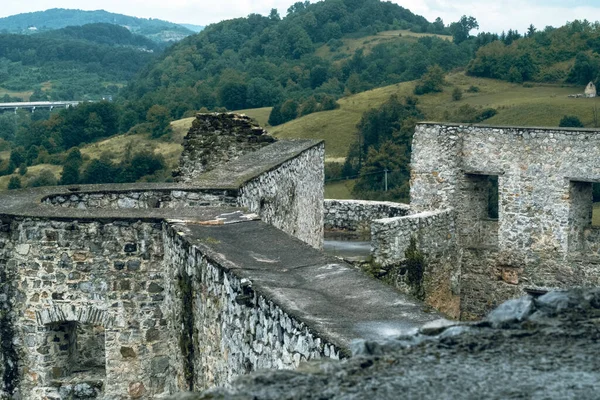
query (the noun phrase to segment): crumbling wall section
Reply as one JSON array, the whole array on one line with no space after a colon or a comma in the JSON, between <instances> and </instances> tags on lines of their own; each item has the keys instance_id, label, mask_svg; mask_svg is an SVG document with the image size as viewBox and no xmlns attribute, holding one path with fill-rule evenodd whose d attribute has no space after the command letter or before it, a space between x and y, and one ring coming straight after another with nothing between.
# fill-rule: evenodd
<instances>
[{"instance_id":1,"label":"crumbling wall section","mask_svg":"<svg viewBox=\"0 0 600 400\"><path fill-rule=\"evenodd\" d=\"M324 226L325 230L338 230L349 231L370 230L371 221L384 218L390 218L408 215L410 212L410 206L406 204L392 202L382 201L348 200L325 199L324 204Z\"/></svg>"},{"instance_id":2,"label":"crumbling wall section","mask_svg":"<svg viewBox=\"0 0 600 400\"><path fill-rule=\"evenodd\" d=\"M200 390L215 386L227 385L234 377L259 369L289 369L297 367L300 362L324 357L339 358L341 352L338 348L315 335L308 326L289 315L268 297L253 289L248 280L237 277L234 269L229 269L216 258L199 248L188 243L185 236L185 229L175 225L165 231L165 258L168 274L169 309L176 310L173 319L169 321L169 328L179 333L176 340L170 340L171 352L176 358L177 378L182 390Z\"/></svg>"},{"instance_id":3,"label":"crumbling wall section","mask_svg":"<svg viewBox=\"0 0 600 400\"><path fill-rule=\"evenodd\" d=\"M324 173L324 144L320 143L304 151L295 157L243 184L238 201L239 205L259 214L262 220L311 245L316 248L323 248L323 209L324 193L323 189Z\"/></svg>"},{"instance_id":4,"label":"crumbling wall section","mask_svg":"<svg viewBox=\"0 0 600 400\"><path fill-rule=\"evenodd\" d=\"M403 217L387 218L373 221L371 228L372 259L378 265L391 272L392 283L403 292L415 295L450 316L458 318L460 314L460 253L457 243L455 223L455 214L453 210L423 212Z\"/></svg>"},{"instance_id":5,"label":"crumbling wall section","mask_svg":"<svg viewBox=\"0 0 600 400\"><path fill-rule=\"evenodd\" d=\"M267 134L266 130L257 125L248 116L232 113L212 113L208 114L198 114L184 140L184 149L181 156L179 168L174 174L178 182L193 183L202 173L212 170L225 163L236 159L243 155L257 150L274 142L275 138Z\"/></svg>"}]
</instances>

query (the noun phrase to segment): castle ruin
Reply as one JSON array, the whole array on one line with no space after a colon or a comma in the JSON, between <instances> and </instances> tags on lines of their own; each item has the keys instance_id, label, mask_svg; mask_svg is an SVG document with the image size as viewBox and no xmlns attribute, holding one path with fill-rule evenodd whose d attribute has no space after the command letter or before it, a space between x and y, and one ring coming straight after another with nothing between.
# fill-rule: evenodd
<instances>
[{"instance_id":1,"label":"castle ruin","mask_svg":"<svg viewBox=\"0 0 600 400\"><path fill-rule=\"evenodd\" d=\"M180 183L101 185L39 188L4 192L0 196L0 399L52 400L85 398L114 399L160 399L181 391L198 390L228 384L234 377L261 368L294 369L301 361L322 358L342 359L350 354L350 343L354 338L382 339L419 326L440 316L382 283L368 278L352 267L321 252L323 237L323 142L310 140L274 141L243 117L233 114L200 114L185 142L220 141L224 149L215 169L209 153L198 162L188 145L179 170ZM199 138L209 126L229 127L222 137Z\"/></svg>"},{"instance_id":2,"label":"castle ruin","mask_svg":"<svg viewBox=\"0 0 600 400\"><path fill-rule=\"evenodd\" d=\"M522 296L525 292L542 293L549 290L581 286L598 286L600 282L600 228L592 225L592 185L600 180L600 137L596 131L587 129L503 127L475 125L420 123L416 128L412 146L410 207L391 211L376 202L342 201L326 201L325 226L339 225L339 219L371 221L372 256L379 265L401 271L396 280L397 287L409 293L415 293L416 284L427 302L454 318L477 319L507 299ZM424 258L422 280L411 283L406 274L406 253L412 242ZM348 216L348 206L353 212Z\"/></svg>"}]
</instances>

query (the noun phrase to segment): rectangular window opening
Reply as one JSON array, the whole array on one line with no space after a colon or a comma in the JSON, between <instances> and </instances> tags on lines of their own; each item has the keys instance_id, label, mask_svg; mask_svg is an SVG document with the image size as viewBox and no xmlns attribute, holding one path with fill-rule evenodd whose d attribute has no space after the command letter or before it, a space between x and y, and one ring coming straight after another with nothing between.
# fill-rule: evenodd
<instances>
[{"instance_id":1,"label":"rectangular window opening","mask_svg":"<svg viewBox=\"0 0 600 400\"><path fill-rule=\"evenodd\" d=\"M499 206L498 175L488 175L487 182L487 214L488 218L493 219L499 219L499 214L498 210Z\"/></svg>"},{"instance_id":2,"label":"rectangular window opening","mask_svg":"<svg viewBox=\"0 0 600 400\"><path fill-rule=\"evenodd\" d=\"M600 183L592 183L592 199L593 203L592 216L592 221L591 225L593 226L600 227Z\"/></svg>"}]
</instances>

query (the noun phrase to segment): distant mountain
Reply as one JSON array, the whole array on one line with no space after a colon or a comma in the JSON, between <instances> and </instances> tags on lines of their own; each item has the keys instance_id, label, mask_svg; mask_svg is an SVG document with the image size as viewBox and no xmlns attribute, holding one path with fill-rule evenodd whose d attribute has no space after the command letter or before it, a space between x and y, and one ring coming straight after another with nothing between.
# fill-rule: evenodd
<instances>
[{"instance_id":1,"label":"distant mountain","mask_svg":"<svg viewBox=\"0 0 600 400\"><path fill-rule=\"evenodd\" d=\"M126 28L114 24L97 23L80 26L74 26L33 34L0 33L0 88L15 92L30 92L32 100L63 100L96 99L106 95L113 95L139 71L161 52L165 44L157 43L143 36L133 34Z\"/></svg>"},{"instance_id":2,"label":"distant mountain","mask_svg":"<svg viewBox=\"0 0 600 400\"><path fill-rule=\"evenodd\" d=\"M191 24L178 24L192 31L197 33L202 31L205 27L203 26Z\"/></svg>"},{"instance_id":3,"label":"distant mountain","mask_svg":"<svg viewBox=\"0 0 600 400\"><path fill-rule=\"evenodd\" d=\"M181 25L157 19L149 19L133 17L120 14L111 13L103 10L89 11L69 9L60 9L56 8L43 11L18 14L0 19L0 33L35 33L58 29L70 26L79 26L94 23L109 23L123 26L127 28L133 33L142 35L157 42L176 42L196 32Z\"/></svg>"},{"instance_id":4,"label":"distant mountain","mask_svg":"<svg viewBox=\"0 0 600 400\"><path fill-rule=\"evenodd\" d=\"M102 45L115 46L132 47L152 52L161 50L161 45L144 36L132 33L130 30L122 26L106 23L94 23L81 26L70 26L63 28L42 33L39 35L48 38L82 40Z\"/></svg>"}]
</instances>

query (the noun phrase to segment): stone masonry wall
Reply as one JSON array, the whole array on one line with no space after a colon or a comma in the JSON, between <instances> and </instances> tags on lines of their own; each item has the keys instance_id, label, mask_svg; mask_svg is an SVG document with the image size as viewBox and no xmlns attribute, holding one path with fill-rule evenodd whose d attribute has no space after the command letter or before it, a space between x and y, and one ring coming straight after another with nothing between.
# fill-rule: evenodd
<instances>
[{"instance_id":1,"label":"stone masonry wall","mask_svg":"<svg viewBox=\"0 0 600 400\"><path fill-rule=\"evenodd\" d=\"M259 214L262 220L294 236L316 248L323 248L323 209L324 193L323 189L324 173L324 147L322 143L305 151L296 157L244 184L240 190L239 205Z\"/></svg>"},{"instance_id":2,"label":"stone masonry wall","mask_svg":"<svg viewBox=\"0 0 600 400\"><path fill-rule=\"evenodd\" d=\"M92 208L117 209L139 208L143 209L150 208L161 208L212 207L231 206L236 204L236 195L235 191L217 190L205 190L197 189L195 190L135 191L121 192L73 193L69 195L56 195L45 198L42 203L58 206L83 209Z\"/></svg>"},{"instance_id":3,"label":"stone masonry wall","mask_svg":"<svg viewBox=\"0 0 600 400\"><path fill-rule=\"evenodd\" d=\"M461 283L462 296L461 307L464 315L472 319L509 298L522 293L525 287L567 287L599 284L597 243L591 224L591 182L600 182L600 135L590 130L449 125L424 123L417 126L413 144L411 182L411 206L425 211L451 207L455 210L459 245L468 252L463 260ZM490 176L498 176L498 221L488 221L484 212L487 202L478 183Z\"/></svg>"},{"instance_id":4,"label":"stone masonry wall","mask_svg":"<svg viewBox=\"0 0 600 400\"><path fill-rule=\"evenodd\" d=\"M392 276L395 286L404 292L418 296L442 312L454 318L460 317L460 254L457 244L455 224L455 214L451 209L414 214L408 216L375 220L371 226L371 236L372 254L374 262L384 267L393 268L394 272ZM416 256L412 254L413 259L407 259L407 249L410 253L411 242L415 244ZM423 257L423 262L415 262L419 255Z\"/></svg>"},{"instance_id":5,"label":"stone masonry wall","mask_svg":"<svg viewBox=\"0 0 600 400\"><path fill-rule=\"evenodd\" d=\"M164 308L165 275L162 266L163 249L160 224L118 221L111 223L89 222L63 222L33 219L13 220L10 229L10 237L16 248L7 262L8 268L18 270L17 287L14 297L13 312L15 316L16 336L20 338L15 350L19 354L21 382L18 389L23 399L61 399L71 395L105 399L152 398L172 392L175 386L169 366L168 340L171 336L164 327L169 310ZM77 362L77 351L72 348L79 332L79 347L91 344L86 330L105 334L105 343L91 342L97 347L84 352L90 359ZM102 369L96 361L105 352L106 365ZM60 357L74 357L60 363ZM79 363L80 371L74 368Z\"/></svg>"},{"instance_id":6,"label":"stone masonry wall","mask_svg":"<svg viewBox=\"0 0 600 400\"><path fill-rule=\"evenodd\" d=\"M9 395L13 393L15 388L17 388L19 383L18 356L15 351L14 344L16 337L15 314L12 309L17 301L15 294L16 276L17 272L15 268L9 268L8 260L13 250L13 246L8 233L9 221L5 220L0 220L0 399L10 399Z\"/></svg>"},{"instance_id":7,"label":"stone masonry wall","mask_svg":"<svg viewBox=\"0 0 600 400\"><path fill-rule=\"evenodd\" d=\"M184 148L181 158L179 168L174 174L179 182L193 183L202 173L212 170L225 163L236 159L243 155L257 150L274 142L276 139L268 134L264 129L254 123L251 118L244 115L229 113L212 113L210 114L198 114L184 140Z\"/></svg>"},{"instance_id":8,"label":"stone masonry wall","mask_svg":"<svg viewBox=\"0 0 600 400\"><path fill-rule=\"evenodd\" d=\"M405 204L390 202L355 200L338 200L326 199L324 202L324 224L325 230L342 230L355 231L363 229L370 230L370 222L377 219L397 217L408 215L410 211L410 206Z\"/></svg>"},{"instance_id":9,"label":"stone masonry wall","mask_svg":"<svg viewBox=\"0 0 600 400\"><path fill-rule=\"evenodd\" d=\"M176 367L176 378L182 390L200 390L215 386L227 385L235 376L259 369L268 368L288 369L297 367L299 362L324 357L339 358L339 349L314 335L309 327L286 314L280 307L251 287L246 279L237 278L235 272L220 264L218 260L209 256L201 249L186 242L184 227L175 226L165 231L165 257L169 277L167 287L168 308L174 311L174 318L168 322L170 330L178 332L177 337L170 341L171 353L174 357L173 363Z\"/></svg>"}]
</instances>

